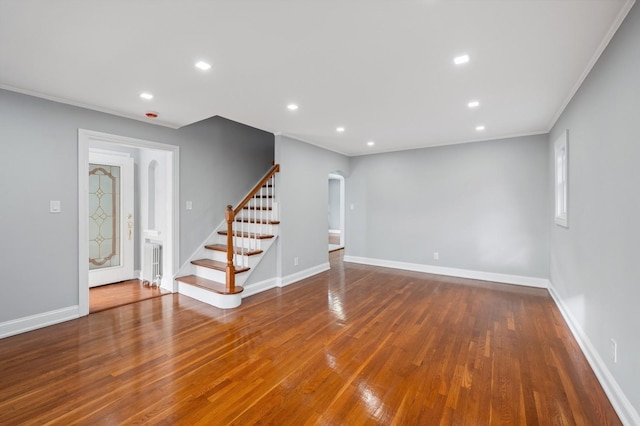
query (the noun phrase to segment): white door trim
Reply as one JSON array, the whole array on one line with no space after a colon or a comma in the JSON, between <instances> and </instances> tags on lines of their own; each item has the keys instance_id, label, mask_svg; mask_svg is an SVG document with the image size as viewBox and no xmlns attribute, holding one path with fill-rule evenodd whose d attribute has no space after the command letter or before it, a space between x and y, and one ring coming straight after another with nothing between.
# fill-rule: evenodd
<instances>
[{"instance_id":1,"label":"white door trim","mask_svg":"<svg viewBox=\"0 0 640 426\"><path fill-rule=\"evenodd\" d=\"M174 292L175 286L173 278L179 264L179 147L165 144L82 129L78 129L78 135L78 260L78 295L79 315L83 316L89 314L88 261L88 215L88 198L82 195L88 193L88 181L89 149L92 142L107 143L122 147L129 147L144 148L165 151L169 153L171 158L168 163L170 182L167 189L167 197L172 207L168 209L167 226L167 239L165 243L165 252L170 254L163 266L166 276L172 277L168 284L162 283L165 289Z\"/></svg>"},{"instance_id":2,"label":"white door trim","mask_svg":"<svg viewBox=\"0 0 640 426\"><path fill-rule=\"evenodd\" d=\"M339 181L340 199L339 203L340 219L340 246L344 248L345 242L345 180L343 176L335 173L329 173L329 179L337 180Z\"/></svg>"}]
</instances>

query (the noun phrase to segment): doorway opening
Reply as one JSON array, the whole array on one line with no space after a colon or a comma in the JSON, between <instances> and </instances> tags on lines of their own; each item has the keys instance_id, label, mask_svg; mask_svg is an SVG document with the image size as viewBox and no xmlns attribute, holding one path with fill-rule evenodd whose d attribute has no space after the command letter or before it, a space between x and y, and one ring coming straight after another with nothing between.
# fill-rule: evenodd
<instances>
[{"instance_id":1,"label":"doorway opening","mask_svg":"<svg viewBox=\"0 0 640 426\"><path fill-rule=\"evenodd\" d=\"M345 220L344 206L345 202L345 182L344 177L338 174L330 173L328 180L328 248L329 252L342 249L344 248L345 240L345 228L344 224Z\"/></svg>"},{"instance_id":2,"label":"doorway opening","mask_svg":"<svg viewBox=\"0 0 640 426\"><path fill-rule=\"evenodd\" d=\"M174 275L178 265L178 178L179 148L175 146L80 129L78 138L79 186L79 312L81 316L96 311L94 303L90 303L90 294L95 296L104 310L104 300L112 299L116 306L133 302L175 291ZM101 179L111 185L111 175L118 175L124 169L107 169L109 159L118 164L117 157L130 159L134 167L133 186L134 200L133 207L123 209L120 214L121 219L119 225L100 208L96 210L97 196L92 191ZM112 253L125 250L127 243L132 247L133 255L127 271L119 267L118 260L106 270L116 271L116 278L96 280L90 275L95 273L88 259L93 259L93 263L102 263L115 257ZM99 246L112 230L117 228L119 232L103 249ZM122 284L109 285L115 292L98 287L89 291L90 286L114 283L121 280ZM106 231L96 239L96 231L107 218ZM98 170L99 179L91 181L90 166ZM104 204L109 208L113 207L109 200L116 200L111 196ZM99 220L93 224L91 214ZM141 288L124 288L125 284ZM104 191L98 189L98 195L103 196ZM120 255L123 263L128 261ZM153 257L148 262L150 253Z\"/></svg>"}]
</instances>

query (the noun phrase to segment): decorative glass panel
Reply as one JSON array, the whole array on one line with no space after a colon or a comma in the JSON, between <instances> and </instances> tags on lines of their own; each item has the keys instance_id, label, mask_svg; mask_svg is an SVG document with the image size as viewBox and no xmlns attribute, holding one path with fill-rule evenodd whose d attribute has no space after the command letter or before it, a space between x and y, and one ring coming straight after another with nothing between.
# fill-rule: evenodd
<instances>
[{"instance_id":1,"label":"decorative glass panel","mask_svg":"<svg viewBox=\"0 0 640 426\"><path fill-rule=\"evenodd\" d=\"M95 164L89 164L89 269L92 270L116 266L120 266L120 167Z\"/></svg>"}]
</instances>

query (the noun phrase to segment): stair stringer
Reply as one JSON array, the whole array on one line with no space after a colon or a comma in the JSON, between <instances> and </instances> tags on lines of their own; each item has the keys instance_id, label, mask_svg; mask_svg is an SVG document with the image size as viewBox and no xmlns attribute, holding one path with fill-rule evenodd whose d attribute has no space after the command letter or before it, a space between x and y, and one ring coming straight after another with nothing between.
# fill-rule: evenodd
<instances>
[{"instance_id":1,"label":"stair stringer","mask_svg":"<svg viewBox=\"0 0 640 426\"><path fill-rule=\"evenodd\" d=\"M174 280L178 277L195 274L196 266L191 263L193 260L205 258L209 256L209 250L204 247L207 245L216 243L218 235L217 233L220 229L224 229L223 226L226 226L226 222L223 220L199 246L185 262L174 276Z\"/></svg>"},{"instance_id":2,"label":"stair stringer","mask_svg":"<svg viewBox=\"0 0 640 426\"><path fill-rule=\"evenodd\" d=\"M222 221L218 227L207 237L181 267L176 275L178 277L189 275L195 275L220 282L224 282L224 273L220 271L203 271L202 267L192 264L192 261L199 259L212 259L222 261L226 258L226 253L213 251L205 248L206 245L226 243L226 236L219 235L217 231L226 230L226 221ZM241 304L242 293L234 294L221 294L211 291L179 281L175 281L179 293L219 308L225 309L237 307ZM258 241L262 253L254 255L248 257L250 270L236 274L235 281L235 286L243 286L267 253L273 246L278 236L278 224L271 225L274 237L266 239L262 239Z\"/></svg>"}]
</instances>

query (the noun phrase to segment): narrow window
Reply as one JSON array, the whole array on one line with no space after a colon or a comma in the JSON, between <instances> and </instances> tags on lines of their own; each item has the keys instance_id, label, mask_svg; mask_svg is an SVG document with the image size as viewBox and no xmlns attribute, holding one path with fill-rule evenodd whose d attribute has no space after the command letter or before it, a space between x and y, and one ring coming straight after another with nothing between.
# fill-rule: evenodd
<instances>
[{"instance_id":1,"label":"narrow window","mask_svg":"<svg viewBox=\"0 0 640 426\"><path fill-rule=\"evenodd\" d=\"M555 223L561 226L568 227L568 139L568 130L565 130L555 142L554 146L555 158Z\"/></svg>"}]
</instances>

